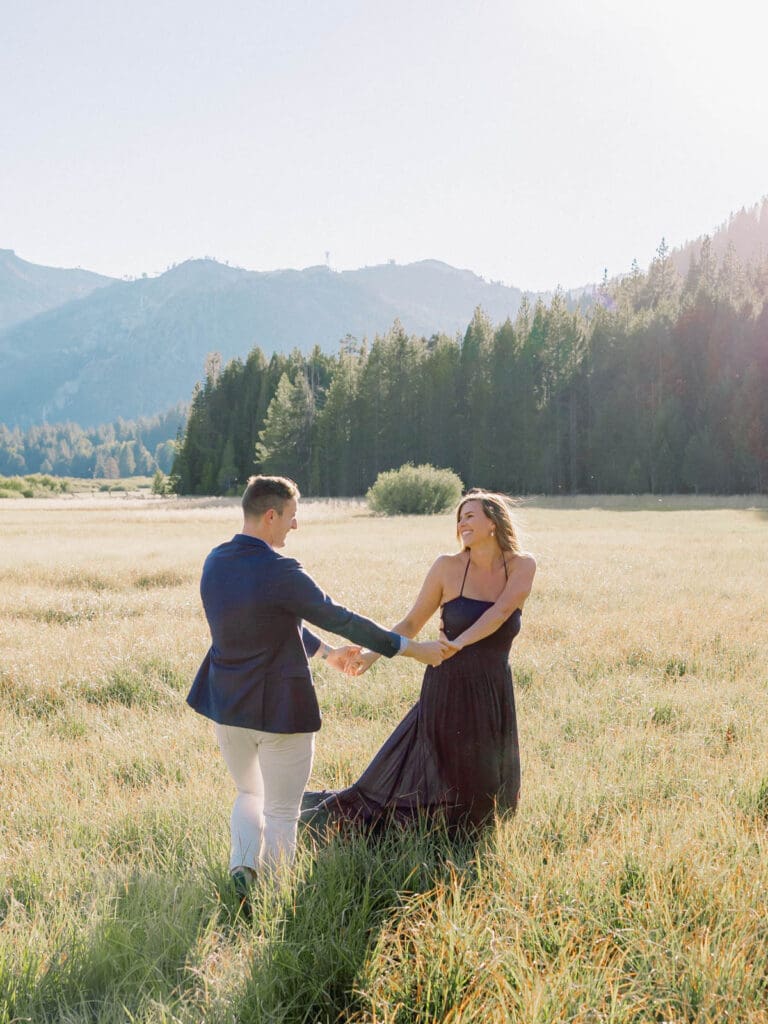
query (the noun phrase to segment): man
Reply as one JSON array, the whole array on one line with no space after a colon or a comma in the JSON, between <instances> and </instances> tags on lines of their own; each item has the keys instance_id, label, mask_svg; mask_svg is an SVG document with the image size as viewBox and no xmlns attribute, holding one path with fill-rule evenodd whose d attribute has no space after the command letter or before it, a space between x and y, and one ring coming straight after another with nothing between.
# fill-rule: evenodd
<instances>
[{"instance_id":1,"label":"man","mask_svg":"<svg viewBox=\"0 0 768 1024\"><path fill-rule=\"evenodd\" d=\"M318 655L342 671L363 645L387 657L402 654L434 666L444 659L440 642L414 642L332 602L295 560L278 554L291 530L297 529L298 487L286 477L251 476L242 498L244 520L242 532L210 552L202 570L201 595L213 643L199 670L187 699L192 708L213 721L221 752L238 790L232 813L230 872L246 913L248 889L260 870L271 874L281 862L290 863L294 857L300 802L311 770L315 733L322 723L307 657ZM302 619L347 638L359 647L330 648L302 624Z\"/></svg>"}]
</instances>

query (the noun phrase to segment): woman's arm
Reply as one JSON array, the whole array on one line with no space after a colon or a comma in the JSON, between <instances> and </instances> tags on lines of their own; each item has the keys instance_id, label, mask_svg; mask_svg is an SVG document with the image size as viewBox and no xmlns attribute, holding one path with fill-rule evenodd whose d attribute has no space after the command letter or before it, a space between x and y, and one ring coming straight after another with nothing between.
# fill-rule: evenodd
<instances>
[{"instance_id":1,"label":"woman's arm","mask_svg":"<svg viewBox=\"0 0 768 1024\"><path fill-rule=\"evenodd\" d=\"M414 604L402 620L392 627L393 631L411 639L417 635L441 604L444 589L443 585L445 569L448 559L452 556L442 555L433 564L427 574ZM368 650L356 658L357 670L356 674L362 674L381 656Z\"/></svg>"},{"instance_id":2,"label":"woman's arm","mask_svg":"<svg viewBox=\"0 0 768 1024\"><path fill-rule=\"evenodd\" d=\"M474 643L495 632L509 617L516 610L522 607L531 590L536 569L536 562L532 555L522 554L515 557L512 570L502 593L493 605L482 614L479 619L452 641L443 638L443 645L454 653Z\"/></svg>"},{"instance_id":3,"label":"woman's arm","mask_svg":"<svg viewBox=\"0 0 768 1024\"><path fill-rule=\"evenodd\" d=\"M438 557L429 570L426 576L415 602L404 618L392 628L393 632L397 632L409 638L416 636L440 606L443 596L445 568L448 560L451 556L443 555Z\"/></svg>"}]
</instances>

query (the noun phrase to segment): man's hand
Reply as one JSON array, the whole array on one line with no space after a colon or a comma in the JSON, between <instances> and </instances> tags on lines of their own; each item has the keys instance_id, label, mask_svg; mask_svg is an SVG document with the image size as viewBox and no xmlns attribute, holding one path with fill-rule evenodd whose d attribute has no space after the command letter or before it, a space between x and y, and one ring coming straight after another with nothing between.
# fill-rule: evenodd
<instances>
[{"instance_id":1,"label":"man's hand","mask_svg":"<svg viewBox=\"0 0 768 1024\"><path fill-rule=\"evenodd\" d=\"M358 674L355 669L356 659L360 656L361 648L355 645L345 645L336 648L332 648L325 659L327 663L336 669L346 674L353 675Z\"/></svg>"},{"instance_id":2,"label":"man's hand","mask_svg":"<svg viewBox=\"0 0 768 1024\"><path fill-rule=\"evenodd\" d=\"M361 675L369 669L370 667L380 656L375 651L364 650L351 660L352 672L349 674Z\"/></svg>"}]
</instances>

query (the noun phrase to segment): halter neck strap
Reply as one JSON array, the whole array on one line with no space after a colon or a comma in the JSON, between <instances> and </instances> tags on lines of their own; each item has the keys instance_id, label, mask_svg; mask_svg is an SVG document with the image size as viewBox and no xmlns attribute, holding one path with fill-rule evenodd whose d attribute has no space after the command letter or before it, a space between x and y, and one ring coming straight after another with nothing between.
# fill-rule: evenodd
<instances>
[{"instance_id":1,"label":"halter neck strap","mask_svg":"<svg viewBox=\"0 0 768 1024\"><path fill-rule=\"evenodd\" d=\"M468 552L468 556L460 591L459 596L463 596L463 590L465 583L469 567L470 561L470 556Z\"/></svg>"}]
</instances>

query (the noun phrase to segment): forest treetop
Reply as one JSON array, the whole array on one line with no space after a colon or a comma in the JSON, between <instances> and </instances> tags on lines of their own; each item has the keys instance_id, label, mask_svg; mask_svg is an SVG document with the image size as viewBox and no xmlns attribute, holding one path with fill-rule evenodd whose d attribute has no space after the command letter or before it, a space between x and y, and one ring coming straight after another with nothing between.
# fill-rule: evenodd
<instances>
[{"instance_id":1,"label":"forest treetop","mask_svg":"<svg viewBox=\"0 0 768 1024\"><path fill-rule=\"evenodd\" d=\"M732 246L719 258L705 237L682 278L664 241L646 274L636 266L621 280L603 283L590 310L571 309L559 291L548 304L523 302L515 319L495 326L479 307L462 336L410 337L398 322L371 343L346 336L335 356L319 351L267 357L257 348L224 366L215 354L208 359L204 382L196 387L185 432L173 468L179 493L235 493L254 470L292 475L306 494L363 495L379 472L409 462L451 467L469 484L519 493L761 492L768 484L768 259L742 265Z\"/></svg>"}]
</instances>

